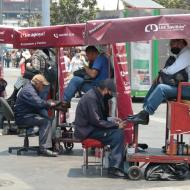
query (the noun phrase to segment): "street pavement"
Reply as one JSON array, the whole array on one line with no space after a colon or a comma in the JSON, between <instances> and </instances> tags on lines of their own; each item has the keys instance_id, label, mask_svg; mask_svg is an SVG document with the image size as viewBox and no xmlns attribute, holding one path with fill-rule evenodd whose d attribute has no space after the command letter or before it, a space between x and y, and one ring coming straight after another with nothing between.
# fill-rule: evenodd
<instances>
[{"instance_id":1,"label":"street pavement","mask_svg":"<svg viewBox=\"0 0 190 190\"><path fill-rule=\"evenodd\" d=\"M73 150L69 153L64 150L63 154L56 158L50 158L39 156L33 153L28 153L19 157L15 153L11 154L8 153L8 147L13 146L19 146L23 144L23 139L14 135L8 135L6 136L0 136L0 190L73 190L132 190L136 189L141 190L186 190L190 189L190 180L180 181L172 181L162 182L154 181L150 182L143 179L138 181L132 181L125 179L114 179L108 178L105 170L102 178L100 175L100 171L92 167L85 176L82 172L81 166L83 162L81 144L75 144ZM141 142L146 143L150 146L159 148L164 145L165 122L166 105L162 104L156 112L155 115L150 118L150 124L147 126L140 126L139 138ZM5 69L5 79L8 81L7 94L10 95L13 89L13 85L20 72L18 69L9 68L11 69ZM75 110L78 100L74 99L69 115L70 116L69 121L72 122L74 117ZM141 110L142 104L140 103L133 103L133 109L135 113ZM34 137L31 140L31 145L38 145L38 138Z\"/></svg>"}]
</instances>

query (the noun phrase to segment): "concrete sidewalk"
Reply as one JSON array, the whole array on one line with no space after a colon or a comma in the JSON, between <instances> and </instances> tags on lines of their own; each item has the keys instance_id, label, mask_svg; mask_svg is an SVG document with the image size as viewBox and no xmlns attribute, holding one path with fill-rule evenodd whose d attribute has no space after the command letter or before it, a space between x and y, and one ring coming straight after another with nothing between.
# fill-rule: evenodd
<instances>
[{"instance_id":1,"label":"concrete sidewalk","mask_svg":"<svg viewBox=\"0 0 190 190\"><path fill-rule=\"evenodd\" d=\"M93 168L89 171L87 176L83 175L81 167L83 161L82 156L82 150L80 144L75 144L74 150L69 154L64 151L64 154L56 158L49 158L35 155L30 153L23 156L18 156L14 154L9 154L7 151L9 146L15 146L23 144L22 138L15 136L2 136L0 139L0 190L58 190L62 189L69 190L107 190L105 189L114 190L128 190L137 189L146 190L144 189L153 190L181 190L190 188L190 180L174 182L148 182L143 179L139 181L132 181L125 179L114 179L108 178L105 171L103 177L100 177L100 171ZM32 138L32 143L33 145L37 144L37 138Z\"/></svg>"},{"instance_id":2,"label":"concrete sidewalk","mask_svg":"<svg viewBox=\"0 0 190 190\"><path fill-rule=\"evenodd\" d=\"M100 171L92 169L89 171L87 176L84 176L82 172L81 166L83 162L81 144L75 144L73 151L69 154L64 151L64 154L56 158L50 158L34 155L36 154L29 154L22 156L18 156L14 154L9 154L7 151L9 146L21 146L23 143L23 139L16 136L0 136L0 190L132 190L136 189L143 190L186 190L190 189L190 180L174 182L162 182L154 181L150 182L143 180L137 181L133 181L121 179L115 179L107 178L106 171L104 172L104 176L100 178ZM155 147L160 147L164 145L165 123L165 112L166 108L164 103L159 108L154 116L150 118L150 122L148 126L140 126L139 137L140 142L146 143L150 146ZM12 93L14 83L17 77L20 73L19 69L10 68L5 70L5 77L8 82L7 92L8 96ZM72 108L70 111L70 117L67 122L72 122L74 118L75 108L78 101L73 99ZM133 104L133 108L134 112L140 112L142 105L138 103L139 104ZM31 145L38 145L38 138L31 138Z\"/></svg>"}]
</instances>

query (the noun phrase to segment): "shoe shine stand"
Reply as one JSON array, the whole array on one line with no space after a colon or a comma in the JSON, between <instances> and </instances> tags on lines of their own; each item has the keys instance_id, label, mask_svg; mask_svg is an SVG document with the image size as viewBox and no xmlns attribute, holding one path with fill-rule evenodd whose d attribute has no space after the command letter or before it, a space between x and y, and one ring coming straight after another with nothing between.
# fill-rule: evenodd
<instances>
[{"instance_id":1,"label":"shoe shine stand","mask_svg":"<svg viewBox=\"0 0 190 190\"><path fill-rule=\"evenodd\" d=\"M185 143L183 137L185 134L189 136L190 132L189 126L190 120L190 102L188 101L181 100L181 96L182 86L190 86L190 83L184 82L179 84L177 101L168 101L167 104L166 127L165 140L165 145L164 150L160 148L161 149L155 148L150 148L144 152L138 152L136 147L135 148L135 153L126 155L126 159L128 163L128 177L132 180L137 180L141 179L143 175L142 168L146 167L144 174L145 179L149 180L147 176L151 173L152 166L163 164L167 165L172 164L174 167L180 164L183 164L183 167L179 168L178 172L181 173L181 177L179 174L179 177L181 180L186 178L189 172L190 156L190 145ZM139 125L137 122L134 126L134 136L133 141L135 146L138 146L138 129Z\"/></svg>"},{"instance_id":2,"label":"shoe shine stand","mask_svg":"<svg viewBox=\"0 0 190 190\"><path fill-rule=\"evenodd\" d=\"M56 122L55 140L54 143L54 150L60 153L60 154L63 153L63 146L60 144L63 144L66 151L70 151L73 149L74 145L74 143L81 143L81 141L75 138L74 135L74 124L72 123L68 123L66 120L66 115L68 111L68 109L57 109L55 114Z\"/></svg>"}]
</instances>

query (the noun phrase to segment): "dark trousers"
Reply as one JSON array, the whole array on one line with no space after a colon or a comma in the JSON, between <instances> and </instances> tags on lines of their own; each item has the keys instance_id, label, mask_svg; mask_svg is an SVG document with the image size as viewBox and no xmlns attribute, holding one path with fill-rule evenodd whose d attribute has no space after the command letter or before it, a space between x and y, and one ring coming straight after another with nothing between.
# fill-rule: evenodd
<instances>
[{"instance_id":1,"label":"dark trousers","mask_svg":"<svg viewBox=\"0 0 190 190\"><path fill-rule=\"evenodd\" d=\"M124 133L122 129L97 129L91 134L90 134L88 138L91 138L99 140L105 145L110 145L111 150L110 159L110 164L109 162L110 167L112 167L121 168L124 160L125 145L124 142Z\"/></svg>"},{"instance_id":2,"label":"dark trousers","mask_svg":"<svg viewBox=\"0 0 190 190\"><path fill-rule=\"evenodd\" d=\"M46 148L51 148L52 146L52 136L51 121L49 119L39 116L41 115L33 114L27 114L29 115L25 115L22 119L16 120L16 123L21 125L38 126L39 128L39 145L41 149Z\"/></svg>"}]
</instances>

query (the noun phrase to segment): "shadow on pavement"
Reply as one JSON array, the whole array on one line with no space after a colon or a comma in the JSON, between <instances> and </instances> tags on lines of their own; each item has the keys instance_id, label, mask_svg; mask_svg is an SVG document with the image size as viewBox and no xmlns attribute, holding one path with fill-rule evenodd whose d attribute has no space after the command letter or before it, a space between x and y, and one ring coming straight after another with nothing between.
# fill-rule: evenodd
<instances>
[{"instance_id":1,"label":"shadow on pavement","mask_svg":"<svg viewBox=\"0 0 190 190\"><path fill-rule=\"evenodd\" d=\"M100 175L100 169L96 169L96 167L90 167L85 175L84 173L83 175L82 167L80 168L71 168L69 171L67 176L71 178L105 178L109 177L107 175L107 170L103 170L103 176Z\"/></svg>"}]
</instances>

